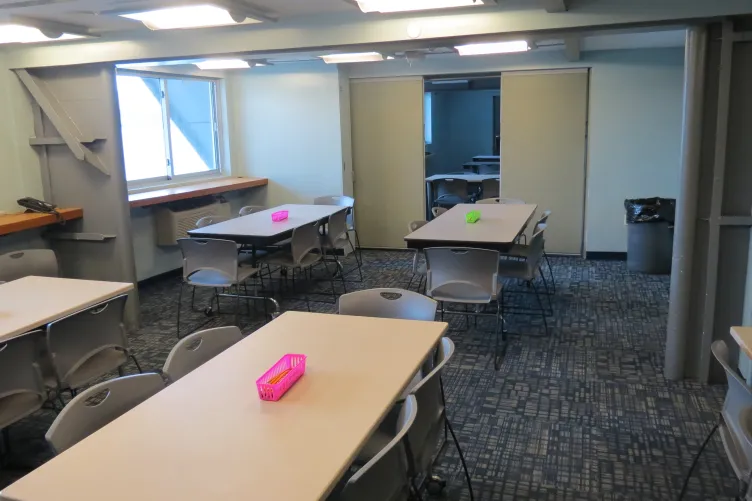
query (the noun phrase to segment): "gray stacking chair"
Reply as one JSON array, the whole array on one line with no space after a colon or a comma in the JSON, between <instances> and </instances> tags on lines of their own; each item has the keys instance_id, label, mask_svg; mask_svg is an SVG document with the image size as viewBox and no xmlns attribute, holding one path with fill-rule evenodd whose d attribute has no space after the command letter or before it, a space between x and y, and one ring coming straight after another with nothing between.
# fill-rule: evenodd
<instances>
[{"instance_id":1,"label":"gray stacking chair","mask_svg":"<svg viewBox=\"0 0 752 501\"><path fill-rule=\"evenodd\" d=\"M516 245L513 249L514 254L510 257L521 257L524 259L502 259L499 264L499 276L503 278L507 278L519 280L526 282L532 289L540 308L546 333L548 334L548 330L546 318L547 311L544 306L537 288L535 284L536 275L539 274L543 282L546 294L548 295L548 288L546 280L541 267L541 261L543 257L545 224L538 224L528 245ZM549 296L549 309L553 310ZM508 257L508 255L501 255Z\"/></svg>"},{"instance_id":2,"label":"gray stacking chair","mask_svg":"<svg viewBox=\"0 0 752 501\"><path fill-rule=\"evenodd\" d=\"M47 249L30 249L12 252L0 255L0 283L14 280L31 275L35 276L56 277L59 275L58 263L54 251Z\"/></svg>"},{"instance_id":3,"label":"gray stacking chair","mask_svg":"<svg viewBox=\"0 0 752 501\"><path fill-rule=\"evenodd\" d=\"M124 309L128 296L124 294L50 323L46 329L46 346L54 371L54 377L49 377L45 383L51 388L59 390L69 389L74 393L78 389L107 374L116 370L122 374L123 367L132 358L140 373L141 369L136 359L129 350L124 323Z\"/></svg>"},{"instance_id":4,"label":"gray stacking chair","mask_svg":"<svg viewBox=\"0 0 752 501\"><path fill-rule=\"evenodd\" d=\"M431 210L434 219L435 218L436 218L448 211L448 209L444 207L433 207Z\"/></svg>"},{"instance_id":5,"label":"gray stacking chair","mask_svg":"<svg viewBox=\"0 0 752 501\"><path fill-rule=\"evenodd\" d=\"M0 344L0 430L2 430L5 443L5 450L9 450L8 427L17 422L41 408L47 399L47 394L40 368L37 362L37 351L36 338L41 335L43 331L34 331Z\"/></svg>"},{"instance_id":6,"label":"gray stacking chair","mask_svg":"<svg viewBox=\"0 0 752 501\"><path fill-rule=\"evenodd\" d=\"M466 179L454 178L446 178L435 181L437 197L433 202L433 206L453 206L458 204L469 203L471 199L468 194L468 183Z\"/></svg>"},{"instance_id":7,"label":"gray stacking chair","mask_svg":"<svg viewBox=\"0 0 752 501\"><path fill-rule=\"evenodd\" d=\"M354 245L351 240L349 235L347 223L347 212L341 211L329 216L327 224L327 231L322 237L322 249L325 255L330 254L333 256L336 264L341 270L342 275L344 278L344 267L340 262L338 256L338 251L342 250L343 258L347 256L349 250L354 254L361 281L363 280L361 267L362 263Z\"/></svg>"},{"instance_id":8,"label":"gray stacking chair","mask_svg":"<svg viewBox=\"0 0 752 501\"><path fill-rule=\"evenodd\" d=\"M266 210L266 207L262 206L245 206L241 208L239 212L239 216L244 216L252 214Z\"/></svg>"},{"instance_id":9,"label":"gray stacking chair","mask_svg":"<svg viewBox=\"0 0 752 501\"><path fill-rule=\"evenodd\" d=\"M423 281L424 281L426 273L426 267L424 263L423 264L419 263L421 252L416 249L414 254L412 268L412 275L407 286L408 291L416 275L419 277L419 283L417 289L419 292ZM420 220L409 222L408 227L408 233L412 233L416 231L427 224L428 224L428 221Z\"/></svg>"},{"instance_id":10,"label":"gray stacking chair","mask_svg":"<svg viewBox=\"0 0 752 501\"><path fill-rule=\"evenodd\" d=\"M496 318L495 333L495 366L498 371L502 353L499 345L500 337L504 340L501 284L498 280L499 258L499 251L468 248L437 247L425 249L427 268L426 295L442 303L441 308L441 318L443 322L445 309L443 303L457 303L476 306L476 313L456 311L457 314L470 315L489 315L478 311L482 306L496 304L496 312L491 314Z\"/></svg>"},{"instance_id":11,"label":"gray stacking chair","mask_svg":"<svg viewBox=\"0 0 752 501\"><path fill-rule=\"evenodd\" d=\"M410 431L414 424L419 411L414 396L409 396L405 400L397 417L394 436L376 454L351 477L347 481L341 491L327 498L332 501L403 501L410 498L409 463L405 437Z\"/></svg>"},{"instance_id":12,"label":"gray stacking chair","mask_svg":"<svg viewBox=\"0 0 752 501\"><path fill-rule=\"evenodd\" d=\"M153 373L142 374L117 378L97 384L80 393L65 406L46 433L45 438L55 453L59 454L63 452L124 414L160 391L165 385L160 375Z\"/></svg>"},{"instance_id":13,"label":"gray stacking chair","mask_svg":"<svg viewBox=\"0 0 752 501\"><path fill-rule=\"evenodd\" d=\"M500 194L500 183L499 179L485 179L481 181L481 191L482 195L485 199L492 198L498 198Z\"/></svg>"},{"instance_id":14,"label":"gray stacking chair","mask_svg":"<svg viewBox=\"0 0 752 501\"><path fill-rule=\"evenodd\" d=\"M335 195L331 196L325 196L314 198L314 205L331 205L349 207L350 209L347 218L348 231L353 231L357 248L360 249L360 244L357 230L355 224L354 211L355 199L351 197L342 195ZM362 261L362 255L361 257L361 263Z\"/></svg>"},{"instance_id":15,"label":"gray stacking chair","mask_svg":"<svg viewBox=\"0 0 752 501\"><path fill-rule=\"evenodd\" d=\"M339 314L344 315L411 320L434 321L437 305L436 301L418 293L402 289L388 288L379 288L375 289L364 290L342 295L339 299Z\"/></svg>"},{"instance_id":16,"label":"gray stacking chair","mask_svg":"<svg viewBox=\"0 0 752 501\"><path fill-rule=\"evenodd\" d=\"M201 218L197 220L195 228L201 228L215 224L227 221L232 217L224 216L207 216Z\"/></svg>"},{"instance_id":17,"label":"gray stacking chair","mask_svg":"<svg viewBox=\"0 0 752 501\"><path fill-rule=\"evenodd\" d=\"M499 204L499 198L487 198L476 201L476 204Z\"/></svg>"},{"instance_id":18,"label":"gray stacking chair","mask_svg":"<svg viewBox=\"0 0 752 501\"><path fill-rule=\"evenodd\" d=\"M237 246L235 242L226 240L214 239L199 239L186 238L177 240L183 257L183 281L179 290L176 329L178 338L180 338L180 320L183 285L210 288L214 289L219 312L219 297L216 290L235 287L236 305L236 324L238 323L240 308L240 285L245 286L248 279L256 275L260 269L239 262Z\"/></svg>"},{"instance_id":19,"label":"gray stacking chair","mask_svg":"<svg viewBox=\"0 0 752 501\"><path fill-rule=\"evenodd\" d=\"M196 332L181 339L172 349L163 367L162 371L172 383L176 381L243 339L240 329L236 326L226 326Z\"/></svg>"}]
</instances>

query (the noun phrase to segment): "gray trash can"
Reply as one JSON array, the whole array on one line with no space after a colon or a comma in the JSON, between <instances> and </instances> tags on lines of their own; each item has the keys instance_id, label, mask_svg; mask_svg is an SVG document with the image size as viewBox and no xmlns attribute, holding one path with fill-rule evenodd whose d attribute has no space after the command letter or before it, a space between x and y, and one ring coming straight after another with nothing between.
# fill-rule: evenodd
<instances>
[{"instance_id":1,"label":"gray trash can","mask_svg":"<svg viewBox=\"0 0 752 501\"><path fill-rule=\"evenodd\" d=\"M673 239L673 229L675 206L675 199L652 198L650 199L637 199L625 200L625 207L627 211L628 232L627 265L629 271L652 274L670 274L672 263Z\"/></svg>"}]
</instances>

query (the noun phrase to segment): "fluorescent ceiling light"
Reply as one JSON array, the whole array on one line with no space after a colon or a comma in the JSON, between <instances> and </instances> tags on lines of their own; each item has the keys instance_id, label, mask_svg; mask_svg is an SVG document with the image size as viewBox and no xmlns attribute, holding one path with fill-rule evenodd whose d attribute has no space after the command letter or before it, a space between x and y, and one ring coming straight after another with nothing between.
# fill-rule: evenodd
<instances>
[{"instance_id":1,"label":"fluorescent ceiling light","mask_svg":"<svg viewBox=\"0 0 752 501\"><path fill-rule=\"evenodd\" d=\"M0 24L0 44L17 43L33 43L55 41L69 40L82 38L84 36L64 33L57 37L51 37L44 34L40 29L33 27L17 24Z\"/></svg>"},{"instance_id":2,"label":"fluorescent ceiling light","mask_svg":"<svg viewBox=\"0 0 752 501\"><path fill-rule=\"evenodd\" d=\"M436 85L460 84L467 84L469 80L431 80L433 81L429 81L429 83Z\"/></svg>"},{"instance_id":3,"label":"fluorescent ceiling light","mask_svg":"<svg viewBox=\"0 0 752 501\"><path fill-rule=\"evenodd\" d=\"M524 52L530 50L527 41L511 41L509 42L483 43L456 46L455 48L461 56L470 55L499 54L503 53Z\"/></svg>"},{"instance_id":4,"label":"fluorescent ceiling light","mask_svg":"<svg viewBox=\"0 0 752 501\"><path fill-rule=\"evenodd\" d=\"M167 8L121 15L120 16L140 21L148 28L152 30L196 28L242 24L261 22L257 19L233 16L225 9L212 5L195 5Z\"/></svg>"},{"instance_id":5,"label":"fluorescent ceiling light","mask_svg":"<svg viewBox=\"0 0 752 501\"><path fill-rule=\"evenodd\" d=\"M208 60L196 63L195 64L199 69L204 70L238 69L245 68L250 68L250 64L246 61L238 59L216 59L212 60Z\"/></svg>"},{"instance_id":6,"label":"fluorescent ceiling light","mask_svg":"<svg viewBox=\"0 0 752 501\"><path fill-rule=\"evenodd\" d=\"M348 63L380 61L384 59L382 54L375 52L367 52L365 53L335 54L320 56L327 64Z\"/></svg>"},{"instance_id":7,"label":"fluorescent ceiling light","mask_svg":"<svg viewBox=\"0 0 752 501\"><path fill-rule=\"evenodd\" d=\"M375 12L384 13L427 10L449 8L473 6L496 3L490 0L357 0L359 6L362 11L366 13Z\"/></svg>"}]
</instances>

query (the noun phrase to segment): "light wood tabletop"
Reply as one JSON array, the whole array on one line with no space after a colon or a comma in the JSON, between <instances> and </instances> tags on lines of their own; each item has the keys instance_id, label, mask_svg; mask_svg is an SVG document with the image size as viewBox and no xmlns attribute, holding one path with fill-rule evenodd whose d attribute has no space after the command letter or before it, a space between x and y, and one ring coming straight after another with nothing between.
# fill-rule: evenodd
<instances>
[{"instance_id":1,"label":"light wood tabletop","mask_svg":"<svg viewBox=\"0 0 752 501\"><path fill-rule=\"evenodd\" d=\"M325 222L328 217L338 212L349 210L349 207L328 205L311 205L287 204L248 215L232 219L187 232L191 237L202 238L217 238L233 240L240 243L271 244L289 237L294 229L317 221ZM272 220L272 214L276 212L288 210L288 219L277 222Z\"/></svg>"},{"instance_id":2,"label":"light wood tabletop","mask_svg":"<svg viewBox=\"0 0 752 501\"><path fill-rule=\"evenodd\" d=\"M730 329L731 335L738 344L741 350L745 352L748 357L752 358L752 326L735 326Z\"/></svg>"},{"instance_id":3,"label":"light wood tabletop","mask_svg":"<svg viewBox=\"0 0 752 501\"><path fill-rule=\"evenodd\" d=\"M0 343L12 338L80 310L125 293L133 289L133 284L126 283L45 277L29 276L0 285Z\"/></svg>"},{"instance_id":4,"label":"light wood tabletop","mask_svg":"<svg viewBox=\"0 0 752 501\"><path fill-rule=\"evenodd\" d=\"M524 230L533 216L537 208L536 204L458 204L451 209L405 237L408 247L421 249L429 247L452 246L461 246L499 250L504 250L511 246L517 238ZM473 224L466 223L465 215L472 210L480 211L481 215L480 220Z\"/></svg>"},{"instance_id":5,"label":"light wood tabletop","mask_svg":"<svg viewBox=\"0 0 752 501\"><path fill-rule=\"evenodd\" d=\"M445 323L408 321L296 312L287 312L126 414L2 491L0 499L19 501L114 501L159 500L202 501L278 500L313 501L325 498L449 326ZM304 354L308 356L306 374L277 402L259 401L254 381L286 353Z\"/></svg>"}]
</instances>

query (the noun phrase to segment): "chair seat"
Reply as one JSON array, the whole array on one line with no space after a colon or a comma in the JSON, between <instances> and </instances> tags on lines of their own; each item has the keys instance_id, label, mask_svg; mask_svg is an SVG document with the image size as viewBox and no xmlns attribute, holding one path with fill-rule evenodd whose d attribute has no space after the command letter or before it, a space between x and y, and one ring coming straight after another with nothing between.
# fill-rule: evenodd
<instances>
[{"instance_id":1,"label":"chair seat","mask_svg":"<svg viewBox=\"0 0 752 501\"><path fill-rule=\"evenodd\" d=\"M231 283L227 277L221 273L210 270L200 270L188 277L186 281L189 285L212 287L226 287L230 285L235 285L235 283ZM241 283L257 273L260 269L249 266L242 265L238 267L238 278L237 283Z\"/></svg>"},{"instance_id":2,"label":"chair seat","mask_svg":"<svg viewBox=\"0 0 752 501\"><path fill-rule=\"evenodd\" d=\"M43 396L39 394L31 392L22 392L0 398L0 430L20 420L41 408L45 400Z\"/></svg>"},{"instance_id":3,"label":"chair seat","mask_svg":"<svg viewBox=\"0 0 752 501\"><path fill-rule=\"evenodd\" d=\"M303 267L308 267L320 261L322 257L320 254L310 253L304 256L300 264L296 264L291 253L283 252L278 252L262 260L265 264L286 267L286 268Z\"/></svg>"},{"instance_id":4,"label":"chair seat","mask_svg":"<svg viewBox=\"0 0 752 501\"><path fill-rule=\"evenodd\" d=\"M527 245L523 245L515 244L506 252L501 254L502 259L506 256L508 257L519 258L528 258L531 254L531 247Z\"/></svg>"},{"instance_id":5,"label":"chair seat","mask_svg":"<svg viewBox=\"0 0 752 501\"><path fill-rule=\"evenodd\" d=\"M97 353L91 357L77 369L67 376L67 380L63 383L66 388L79 388L97 379L103 374L115 371L124 364L128 362L128 356L123 350L115 348L108 348ZM53 377L49 377L45 379L45 385L51 388L57 388L57 380Z\"/></svg>"},{"instance_id":6,"label":"chair seat","mask_svg":"<svg viewBox=\"0 0 752 501\"><path fill-rule=\"evenodd\" d=\"M481 303L488 303L495 301L501 291L502 287L502 283L497 283L497 288L495 293L489 298L487 293L475 286L462 283L448 283L433 289L427 292L428 296L438 301L442 301L460 303L476 304Z\"/></svg>"},{"instance_id":7,"label":"chair seat","mask_svg":"<svg viewBox=\"0 0 752 501\"><path fill-rule=\"evenodd\" d=\"M499 263L499 269L498 273L499 277L511 278L523 280L532 280L534 277L526 260L501 259Z\"/></svg>"},{"instance_id":8,"label":"chair seat","mask_svg":"<svg viewBox=\"0 0 752 501\"><path fill-rule=\"evenodd\" d=\"M346 256L348 251L352 251L350 241L346 238L340 238L331 243L327 237L322 240L322 247L325 251L342 250Z\"/></svg>"}]
</instances>

